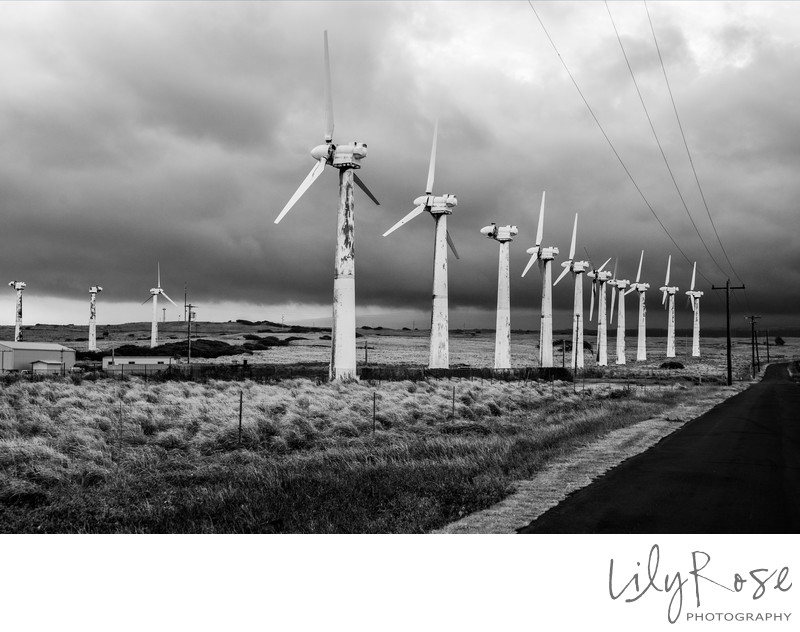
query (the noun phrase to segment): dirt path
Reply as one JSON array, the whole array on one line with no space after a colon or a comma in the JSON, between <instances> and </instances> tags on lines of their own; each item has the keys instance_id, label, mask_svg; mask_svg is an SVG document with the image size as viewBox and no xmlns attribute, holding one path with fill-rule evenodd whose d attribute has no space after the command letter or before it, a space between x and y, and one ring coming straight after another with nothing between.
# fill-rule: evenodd
<instances>
[{"instance_id":1,"label":"dirt path","mask_svg":"<svg viewBox=\"0 0 800 632\"><path fill-rule=\"evenodd\" d=\"M514 533L517 528L523 527L560 502L569 494L591 483L594 479L627 459L644 451L691 420L704 413L723 401L749 387L752 382L739 382L730 387L722 387L691 405L682 404L657 417L611 432L600 439L570 451L555 459L532 479L516 482L516 491L506 499L487 509L467 516L432 533L490 533L495 534Z\"/></svg>"}]
</instances>

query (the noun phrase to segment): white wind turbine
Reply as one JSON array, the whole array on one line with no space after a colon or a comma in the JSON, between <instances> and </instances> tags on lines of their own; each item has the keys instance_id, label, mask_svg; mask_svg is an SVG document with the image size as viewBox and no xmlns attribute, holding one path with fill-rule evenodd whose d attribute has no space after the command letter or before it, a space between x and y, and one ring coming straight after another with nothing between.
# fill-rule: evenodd
<instances>
[{"instance_id":1,"label":"white wind turbine","mask_svg":"<svg viewBox=\"0 0 800 632\"><path fill-rule=\"evenodd\" d=\"M177 306L171 298L169 298L161 287L160 278L160 262L158 268L157 286L150 289L151 297L144 301L143 304L147 303L148 301L152 300L153 311L151 329L151 342L150 347L153 348L157 346L158 342L158 309L157 304L159 295L163 295L167 300L177 307Z\"/></svg>"},{"instance_id":2,"label":"white wind turbine","mask_svg":"<svg viewBox=\"0 0 800 632\"><path fill-rule=\"evenodd\" d=\"M339 200L337 216L337 241L334 272L333 320L331 336L331 360L329 374L330 379L356 379L356 334L354 262L354 182L376 203L380 203L354 172L361 167L360 162L367 154L367 144L357 142L335 145L332 139L334 127L331 86L331 78L327 30L324 35L326 129L324 137L325 143L314 148L310 153L317 162L308 175L275 220L278 224L323 171L326 163L339 170Z\"/></svg>"},{"instance_id":3,"label":"white wind turbine","mask_svg":"<svg viewBox=\"0 0 800 632\"><path fill-rule=\"evenodd\" d=\"M543 236L543 227L545 200L545 192L543 192L538 223L535 246L525 251L532 255L521 276L524 277L535 261L537 261L542 275L542 296L539 343L539 367L553 367L552 314L552 262L560 250L556 247L541 247Z\"/></svg>"},{"instance_id":4,"label":"white wind turbine","mask_svg":"<svg viewBox=\"0 0 800 632\"><path fill-rule=\"evenodd\" d=\"M592 289L589 320L591 320L593 314L595 298L595 294L598 294L597 345L597 351L596 358L598 366L607 366L608 362L607 357L607 327L606 294L605 288L612 275L610 271L604 271L605 266L610 262L611 258L610 256L603 265L598 268L594 268L587 273L588 277L592 278Z\"/></svg>"},{"instance_id":5,"label":"white wind turbine","mask_svg":"<svg viewBox=\"0 0 800 632\"><path fill-rule=\"evenodd\" d=\"M26 282L12 281L7 284L16 291L17 298L16 299L16 316L14 342L18 342L22 341L22 293L26 286Z\"/></svg>"},{"instance_id":6,"label":"white wind turbine","mask_svg":"<svg viewBox=\"0 0 800 632\"><path fill-rule=\"evenodd\" d=\"M89 288L90 296L90 311L89 328L88 351L97 351L96 336L96 297L97 293L103 291L103 288L99 286L93 286Z\"/></svg>"},{"instance_id":7,"label":"white wind turbine","mask_svg":"<svg viewBox=\"0 0 800 632\"><path fill-rule=\"evenodd\" d=\"M563 271L553 284L553 288L565 277L568 272L572 272L574 279L574 300L572 334L572 354L571 365L573 369L580 369L584 367L583 346L583 334L584 326L582 322L583 315L582 276L589 268L589 263L585 261L574 261L576 245L578 215L576 212L568 260L562 263Z\"/></svg>"},{"instance_id":8,"label":"white wind turbine","mask_svg":"<svg viewBox=\"0 0 800 632\"><path fill-rule=\"evenodd\" d=\"M615 298L619 296L617 315L616 346L616 364L621 365L626 364L625 330L626 322L625 305L624 298L626 288L630 285L630 281L625 279L618 279L616 275L617 271L617 262L615 262L614 272L611 279L608 283L612 288L610 314L610 323L613 324L614 318L614 310Z\"/></svg>"},{"instance_id":9,"label":"white wind turbine","mask_svg":"<svg viewBox=\"0 0 800 632\"><path fill-rule=\"evenodd\" d=\"M385 237L426 210L435 220L435 232L433 266L433 288L429 364L429 368L449 368L448 298L447 249L448 243L457 259L458 254L447 229L447 216L452 214L452 210L457 204L457 198L451 194L432 196L435 168L438 128L438 121L435 126L425 195L414 199L415 208L382 235Z\"/></svg>"},{"instance_id":10,"label":"white wind turbine","mask_svg":"<svg viewBox=\"0 0 800 632\"><path fill-rule=\"evenodd\" d=\"M692 357L700 357L699 335L700 329L700 298L705 294L701 291L694 291L696 276L696 261L694 264L690 290L686 292L693 310L693 327L692 350Z\"/></svg>"},{"instance_id":11,"label":"white wind turbine","mask_svg":"<svg viewBox=\"0 0 800 632\"><path fill-rule=\"evenodd\" d=\"M625 293L626 295L636 290L639 294L639 307L638 326L637 349L636 361L646 361L646 318L645 293L651 286L647 283L640 282L641 271L644 251L642 251L636 278L636 280Z\"/></svg>"},{"instance_id":12,"label":"white wind turbine","mask_svg":"<svg viewBox=\"0 0 800 632\"><path fill-rule=\"evenodd\" d=\"M667 270L665 281L665 285L660 288L663 293L662 303L668 310L667 350L666 357L671 358L676 357L675 346L675 295L680 288L676 286L669 286L669 280L671 264L671 256L669 254ZM669 302L666 301L669 296Z\"/></svg>"},{"instance_id":13,"label":"white wind turbine","mask_svg":"<svg viewBox=\"0 0 800 632\"><path fill-rule=\"evenodd\" d=\"M510 243L518 231L516 226L507 225L500 227L493 223L483 228L479 231L489 238L494 239L500 243L499 256L496 328L495 357L494 369L504 369L511 368L510 347Z\"/></svg>"}]
</instances>

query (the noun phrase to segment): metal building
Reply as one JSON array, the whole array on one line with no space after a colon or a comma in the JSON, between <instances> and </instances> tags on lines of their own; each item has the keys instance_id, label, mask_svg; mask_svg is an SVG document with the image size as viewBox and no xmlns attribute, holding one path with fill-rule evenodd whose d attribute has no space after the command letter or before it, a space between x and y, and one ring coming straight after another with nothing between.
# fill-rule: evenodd
<instances>
[{"instance_id":1,"label":"metal building","mask_svg":"<svg viewBox=\"0 0 800 632\"><path fill-rule=\"evenodd\" d=\"M47 365L47 372L67 372L74 366L76 358L76 350L54 343L0 341L0 372L15 371L32 371L36 368L39 372L44 369L43 363Z\"/></svg>"}]
</instances>

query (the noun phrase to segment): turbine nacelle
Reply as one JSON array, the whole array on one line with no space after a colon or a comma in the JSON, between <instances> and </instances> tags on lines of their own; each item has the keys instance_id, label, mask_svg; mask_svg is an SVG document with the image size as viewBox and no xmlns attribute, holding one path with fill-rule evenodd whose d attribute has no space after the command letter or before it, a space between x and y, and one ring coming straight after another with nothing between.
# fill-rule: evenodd
<instances>
[{"instance_id":1,"label":"turbine nacelle","mask_svg":"<svg viewBox=\"0 0 800 632\"><path fill-rule=\"evenodd\" d=\"M338 168L350 168L357 169L361 167L360 162L367 154L367 145L356 141L351 143L335 145L331 143L317 146L310 152L312 157L317 161L325 159L326 163Z\"/></svg>"},{"instance_id":2,"label":"turbine nacelle","mask_svg":"<svg viewBox=\"0 0 800 632\"><path fill-rule=\"evenodd\" d=\"M483 235L501 242L506 241L511 241L516 234L518 234L518 229L516 226L508 225L500 227L493 223L491 225L483 227L480 231Z\"/></svg>"},{"instance_id":3,"label":"turbine nacelle","mask_svg":"<svg viewBox=\"0 0 800 632\"><path fill-rule=\"evenodd\" d=\"M619 279L609 281L609 285L616 287L621 291L628 287L630 284L630 280Z\"/></svg>"},{"instance_id":4,"label":"turbine nacelle","mask_svg":"<svg viewBox=\"0 0 800 632\"><path fill-rule=\"evenodd\" d=\"M612 277L612 272L608 271L598 270L592 270L586 274L591 278L596 279L596 282L605 283L609 281Z\"/></svg>"},{"instance_id":5,"label":"turbine nacelle","mask_svg":"<svg viewBox=\"0 0 800 632\"><path fill-rule=\"evenodd\" d=\"M8 285L18 291L25 290L23 289L27 286L25 282L23 282L13 281L8 283Z\"/></svg>"},{"instance_id":6,"label":"turbine nacelle","mask_svg":"<svg viewBox=\"0 0 800 632\"><path fill-rule=\"evenodd\" d=\"M445 213L449 214L453 212L451 209L457 206L457 199L455 195L450 194L446 194L441 196L437 196L429 195L417 197L414 201L414 206L425 206L429 212L438 214Z\"/></svg>"},{"instance_id":7,"label":"turbine nacelle","mask_svg":"<svg viewBox=\"0 0 800 632\"><path fill-rule=\"evenodd\" d=\"M626 295L634 291L638 291L638 292L642 293L650 288L650 283L637 283L635 282L631 284L629 289L625 293Z\"/></svg>"},{"instance_id":8,"label":"turbine nacelle","mask_svg":"<svg viewBox=\"0 0 800 632\"><path fill-rule=\"evenodd\" d=\"M90 286L89 292L92 294L96 294L99 292L103 291L103 288L99 286L92 286L91 288Z\"/></svg>"},{"instance_id":9,"label":"turbine nacelle","mask_svg":"<svg viewBox=\"0 0 800 632\"><path fill-rule=\"evenodd\" d=\"M551 260L555 258L559 253L559 249L556 247L546 247L534 246L526 250L526 253L532 255L538 255L538 259L546 259Z\"/></svg>"}]
</instances>

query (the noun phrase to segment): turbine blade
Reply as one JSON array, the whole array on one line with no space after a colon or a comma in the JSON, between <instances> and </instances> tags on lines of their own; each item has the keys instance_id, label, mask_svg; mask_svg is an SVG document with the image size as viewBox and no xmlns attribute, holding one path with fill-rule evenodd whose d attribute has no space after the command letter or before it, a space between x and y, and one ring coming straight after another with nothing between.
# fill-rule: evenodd
<instances>
[{"instance_id":1,"label":"turbine blade","mask_svg":"<svg viewBox=\"0 0 800 632\"><path fill-rule=\"evenodd\" d=\"M597 270L598 272L602 271L609 262L610 262L611 258L610 256L601 267Z\"/></svg>"},{"instance_id":2,"label":"turbine blade","mask_svg":"<svg viewBox=\"0 0 800 632\"><path fill-rule=\"evenodd\" d=\"M615 299L618 291L616 287L612 287L611 292L610 318L610 324L611 322L613 325L614 313Z\"/></svg>"},{"instance_id":3,"label":"turbine blade","mask_svg":"<svg viewBox=\"0 0 800 632\"><path fill-rule=\"evenodd\" d=\"M372 193L366 186L357 174L354 171L353 175L355 183L359 186L376 205L380 205L380 203L377 199Z\"/></svg>"},{"instance_id":4,"label":"turbine blade","mask_svg":"<svg viewBox=\"0 0 800 632\"><path fill-rule=\"evenodd\" d=\"M667 272L666 275L665 286L669 286L669 280L671 264L671 255L669 255L668 260Z\"/></svg>"},{"instance_id":5,"label":"turbine blade","mask_svg":"<svg viewBox=\"0 0 800 632\"><path fill-rule=\"evenodd\" d=\"M615 281L617 277L618 260L618 256L616 259L615 257L615 263L613 272L612 277Z\"/></svg>"},{"instance_id":6,"label":"turbine blade","mask_svg":"<svg viewBox=\"0 0 800 632\"><path fill-rule=\"evenodd\" d=\"M172 299L168 297L165 292L164 293L162 290L161 295L165 298L171 303L177 307L177 305Z\"/></svg>"},{"instance_id":7,"label":"turbine blade","mask_svg":"<svg viewBox=\"0 0 800 632\"><path fill-rule=\"evenodd\" d=\"M636 290L636 289L635 285L632 285L629 289L625 291L623 295L626 296Z\"/></svg>"},{"instance_id":8,"label":"turbine blade","mask_svg":"<svg viewBox=\"0 0 800 632\"><path fill-rule=\"evenodd\" d=\"M274 221L275 224L278 224L299 199L308 189L311 185L319 176L323 172L326 161L326 158L321 158L316 164L289 201Z\"/></svg>"},{"instance_id":9,"label":"turbine blade","mask_svg":"<svg viewBox=\"0 0 800 632\"><path fill-rule=\"evenodd\" d=\"M528 263L523 271L521 276L524 277L529 270L532 266L534 262L538 259L538 251L532 255Z\"/></svg>"},{"instance_id":10,"label":"turbine blade","mask_svg":"<svg viewBox=\"0 0 800 632\"><path fill-rule=\"evenodd\" d=\"M696 274L696 262L694 262L693 273L691 282L690 291L693 291L695 286Z\"/></svg>"},{"instance_id":11,"label":"turbine blade","mask_svg":"<svg viewBox=\"0 0 800 632\"><path fill-rule=\"evenodd\" d=\"M545 197L545 193L543 190L542 200L541 204L539 217L535 245L540 246L543 238L543 223L544 217Z\"/></svg>"},{"instance_id":12,"label":"turbine blade","mask_svg":"<svg viewBox=\"0 0 800 632\"><path fill-rule=\"evenodd\" d=\"M434 179L435 165L437 145L438 131L438 118L435 123L432 147L429 165L428 177L426 187L426 194L430 195L432 194Z\"/></svg>"},{"instance_id":13,"label":"turbine blade","mask_svg":"<svg viewBox=\"0 0 800 632\"><path fill-rule=\"evenodd\" d=\"M328 45L327 29L324 33L324 49L325 71L325 85L324 90L326 122L325 135L325 142L332 142L334 127L334 120L332 100L331 81L330 61Z\"/></svg>"},{"instance_id":14,"label":"turbine blade","mask_svg":"<svg viewBox=\"0 0 800 632\"><path fill-rule=\"evenodd\" d=\"M570 270L570 266L565 266L563 271L562 272L553 284L553 286L557 285L561 279L562 280L565 277Z\"/></svg>"},{"instance_id":15,"label":"turbine blade","mask_svg":"<svg viewBox=\"0 0 800 632\"><path fill-rule=\"evenodd\" d=\"M160 262L157 262L157 287L161 288L160 287Z\"/></svg>"},{"instance_id":16,"label":"turbine blade","mask_svg":"<svg viewBox=\"0 0 800 632\"><path fill-rule=\"evenodd\" d=\"M388 235L415 217L421 214L425 210L426 206L423 204L417 207L405 216L382 235L384 237Z\"/></svg>"},{"instance_id":17,"label":"turbine blade","mask_svg":"<svg viewBox=\"0 0 800 632\"><path fill-rule=\"evenodd\" d=\"M640 257L640 260L636 278L636 283L639 283L640 279L642 264L644 251L642 250Z\"/></svg>"},{"instance_id":18,"label":"turbine blade","mask_svg":"<svg viewBox=\"0 0 800 632\"><path fill-rule=\"evenodd\" d=\"M692 311L695 311L695 307L693 298L689 295L687 295L687 306L691 307Z\"/></svg>"},{"instance_id":19,"label":"turbine blade","mask_svg":"<svg viewBox=\"0 0 800 632\"><path fill-rule=\"evenodd\" d=\"M666 310L666 306L667 292L665 289L663 292L662 301L662 305L664 305Z\"/></svg>"},{"instance_id":20,"label":"turbine blade","mask_svg":"<svg viewBox=\"0 0 800 632\"><path fill-rule=\"evenodd\" d=\"M154 295L152 293L151 296L142 303L142 305L146 304L148 302L153 299Z\"/></svg>"},{"instance_id":21,"label":"turbine blade","mask_svg":"<svg viewBox=\"0 0 800 632\"><path fill-rule=\"evenodd\" d=\"M455 247L455 245L450 235L449 231L446 231L446 237L448 244L456 259L460 259L460 257Z\"/></svg>"},{"instance_id":22,"label":"turbine blade","mask_svg":"<svg viewBox=\"0 0 800 632\"><path fill-rule=\"evenodd\" d=\"M576 213L575 216L573 231L571 244L570 249L569 260L572 261L575 255L576 241L577 229L578 213Z\"/></svg>"},{"instance_id":23,"label":"turbine blade","mask_svg":"<svg viewBox=\"0 0 800 632\"><path fill-rule=\"evenodd\" d=\"M590 312L589 321L591 321L593 316L593 312L595 299L596 288L596 284L593 280L591 295L590 308Z\"/></svg>"}]
</instances>

